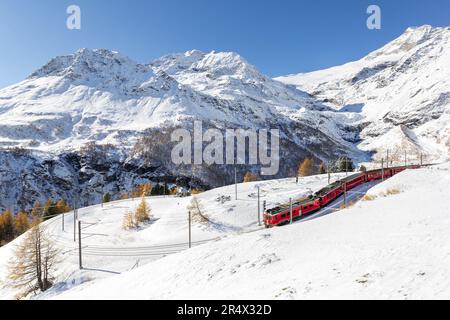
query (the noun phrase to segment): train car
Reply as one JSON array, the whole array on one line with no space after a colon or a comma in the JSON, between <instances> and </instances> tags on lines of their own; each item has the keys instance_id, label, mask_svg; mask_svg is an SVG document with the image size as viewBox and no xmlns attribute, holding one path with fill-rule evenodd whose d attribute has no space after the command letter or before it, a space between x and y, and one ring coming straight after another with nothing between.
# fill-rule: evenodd
<instances>
[{"instance_id":1,"label":"train car","mask_svg":"<svg viewBox=\"0 0 450 320\"><path fill-rule=\"evenodd\" d=\"M319 200L320 198L320 203L323 207L324 206L331 202L340 196L344 191L342 184L339 180L322 189L318 191L315 195Z\"/></svg>"},{"instance_id":2,"label":"train car","mask_svg":"<svg viewBox=\"0 0 450 320\"><path fill-rule=\"evenodd\" d=\"M343 180L345 184L346 188L346 190L350 190L366 182L367 182L366 175L367 174L358 174L353 176L352 176Z\"/></svg>"},{"instance_id":3,"label":"train car","mask_svg":"<svg viewBox=\"0 0 450 320\"><path fill-rule=\"evenodd\" d=\"M289 204L284 205L280 206L267 210L264 214L264 223L266 227L280 226L289 223L291 219L290 208ZM313 197L310 198L301 200L292 204L292 221L296 220L305 214L311 213L321 208L320 200Z\"/></svg>"},{"instance_id":4,"label":"train car","mask_svg":"<svg viewBox=\"0 0 450 320\"><path fill-rule=\"evenodd\" d=\"M389 168L373 170L366 173L368 181L384 179L390 178L395 175L407 169L405 168L407 167L392 167L394 168Z\"/></svg>"}]
</instances>

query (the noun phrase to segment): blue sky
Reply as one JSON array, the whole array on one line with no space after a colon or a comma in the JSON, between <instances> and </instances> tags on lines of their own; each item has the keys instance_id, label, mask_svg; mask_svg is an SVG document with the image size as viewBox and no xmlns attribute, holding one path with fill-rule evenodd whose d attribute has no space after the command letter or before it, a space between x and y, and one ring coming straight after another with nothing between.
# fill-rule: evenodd
<instances>
[{"instance_id":1,"label":"blue sky","mask_svg":"<svg viewBox=\"0 0 450 320\"><path fill-rule=\"evenodd\" d=\"M54 56L71 53L82 47L93 48L106 48L118 51L141 63L148 62L164 54L195 49L206 51L237 51L268 76L274 76L316 70L358 59L400 35L407 27L428 24L435 26L450 26L450 0L423 1L389 0L384 1L348 0L343 1L321 0L114 0L32 0L0 0L0 88L22 80L34 70L44 64ZM82 31L71 31L66 28L66 8L72 4L80 5L82 12ZM366 26L366 10L369 4L378 4L382 11L382 30L368 30Z\"/></svg>"}]
</instances>

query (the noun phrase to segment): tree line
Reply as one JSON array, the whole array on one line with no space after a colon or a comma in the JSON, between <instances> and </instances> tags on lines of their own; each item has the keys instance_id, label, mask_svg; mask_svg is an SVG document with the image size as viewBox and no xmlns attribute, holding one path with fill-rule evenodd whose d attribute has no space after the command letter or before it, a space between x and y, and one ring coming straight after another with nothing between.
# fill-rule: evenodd
<instances>
[{"instance_id":1,"label":"tree line","mask_svg":"<svg viewBox=\"0 0 450 320\"><path fill-rule=\"evenodd\" d=\"M298 166L297 175L303 177L310 176L316 174L324 174L328 172L330 173L345 172L352 172L355 170L355 166L352 160L347 156L342 156L336 160L328 163L328 165L323 162L316 168L313 158L306 158L301 161ZM361 169L363 172L365 168L361 167Z\"/></svg>"},{"instance_id":2,"label":"tree line","mask_svg":"<svg viewBox=\"0 0 450 320\"><path fill-rule=\"evenodd\" d=\"M50 199L42 206L40 202L36 202L30 212L23 211L17 212L15 215L10 209L0 213L0 247L8 243L24 233L31 228L31 226L39 224L39 223L59 214L65 213L71 211L71 208L64 199L56 201Z\"/></svg>"}]
</instances>

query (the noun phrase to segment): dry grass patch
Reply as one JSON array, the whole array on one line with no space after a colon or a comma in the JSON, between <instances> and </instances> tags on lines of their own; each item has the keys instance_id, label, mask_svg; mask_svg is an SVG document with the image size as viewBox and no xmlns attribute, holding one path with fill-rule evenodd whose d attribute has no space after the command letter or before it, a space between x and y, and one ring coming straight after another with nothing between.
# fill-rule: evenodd
<instances>
[{"instance_id":1,"label":"dry grass patch","mask_svg":"<svg viewBox=\"0 0 450 320\"><path fill-rule=\"evenodd\" d=\"M397 188L390 188L392 189L388 189L385 193L384 196L396 195L401 193L401 191Z\"/></svg>"},{"instance_id":2,"label":"dry grass patch","mask_svg":"<svg viewBox=\"0 0 450 320\"><path fill-rule=\"evenodd\" d=\"M376 199L377 197L374 195L372 195L366 194L363 198L362 200L365 201L372 201Z\"/></svg>"}]
</instances>

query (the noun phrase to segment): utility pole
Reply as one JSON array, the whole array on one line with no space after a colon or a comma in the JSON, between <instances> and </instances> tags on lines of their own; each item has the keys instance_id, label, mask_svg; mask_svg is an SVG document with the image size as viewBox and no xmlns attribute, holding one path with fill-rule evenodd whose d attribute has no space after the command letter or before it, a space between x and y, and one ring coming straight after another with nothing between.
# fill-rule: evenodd
<instances>
[{"instance_id":1,"label":"utility pole","mask_svg":"<svg viewBox=\"0 0 450 320\"><path fill-rule=\"evenodd\" d=\"M78 240L79 246L79 267L81 271L83 269L82 262L82 251L81 234L81 221L78 221L78 230L79 242Z\"/></svg>"},{"instance_id":2,"label":"utility pole","mask_svg":"<svg viewBox=\"0 0 450 320\"><path fill-rule=\"evenodd\" d=\"M166 196L166 179L164 179L164 199Z\"/></svg>"},{"instance_id":3,"label":"utility pole","mask_svg":"<svg viewBox=\"0 0 450 320\"><path fill-rule=\"evenodd\" d=\"M423 155L421 152L420 157L420 165L423 166Z\"/></svg>"},{"instance_id":4,"label":"utility pole","mask_svg":"<svg viewBox=\"0 0 450 320\"><path fill-rule=\"evenodd\" d=\"M64 226L65 222L65 218L64 220L65 216L65 215L66 214L62 213L62 231L65 231L65 224Z\"/></svg>"},{"instance_id":5,"label":"utility pole","mask_svg":"<svg viewBox=\"0 0 450 320\"><path fill-rule=\"evenodd\" d=\"M387 170L389 167L389 149L387 149L387 152L386 165Z\"/></svg>"},{"instance_id":6,"label":"utility pole","mask_svg":"<svg viewBox=\"0 0 450 320\"><path fill-rule=\"evenodd\" d=\"M407 154L406 149L404 153L405 157L405 169L407 166Z\"/></svg>"},{"instance_id":7,"label":"utility pole","mask_svg":"<svg viewBox=\"0 0 450 320\"><path fill-rule=\"evenodd\" d=\"M345 181L343 186L344 188L344 207L347 208L347 194L346 183Z\"/></svg>"},{"instance_id":8,"label":"utility pole","mask_svg":"<svg viewBox=\"0 0 450 320\"><path fill-rule=\"evenodd\" d=\"M345 161L345 168L346 178L348 175L348 160L346 156Z\"/></svg>"},{"instance_id":9,"label":"utility pole","mask_svg":"<svg viewBox=\"0 0 450 320\"><path fill-rule=\"evenodd\" d=\"M101 208L103 208L104 204L104 179L103 175L102 174L102 179L101 184L102 182L101 189Z\"/></svg>"},{"instance_id":10,"label":"utility pole","mask_svg":"<svg viewBox=\"0 0 450 320\"><path fill-rule=\"evenodd\" d=\"M77 202L76 195L74 195L74 202L73 219L73 230L74 242L76 242L76 228L77 212Z\"/></svg>"},{"instance_id":11,"label":"utility pole","mask_svg":"<svg viewBox=\"0 0 450 320\"><path fill-rule=\"evenodd\" d=\"M292 198L289 199L290 209L290 224L294 223L293 222L293 209L292 202Z\"/></svg>"},{"instance_id":12,"label":"utility pole","mask_svg":"<svg viewBox=\"0 0 450 320\"><path fill-rule=\"evenodd\" d=\"M331 178L330 173L329 167L329 163L328 161L326 165L327 167L328 181L328 186L330 183Z\"/></svg>"},{"instance_id":13,"label":"utility pole","mask_svg":"<svg viewBox=\"0 0 450 320\"><path fill-rule=\"evenodd\" d=\"M258 204L258 225L261 226L260 211L260 186L257 186L257 190Z\"/></svg>"},{"instance_id":14,"label":"utility pole","mask_svg":"<svg viewBox=\"0 0 450 320\"><path fill-rule=\"evenodd\" d=\"M236 165L234 169L235 173L235 200L237 200L237 170Z\"/></svg>"},{"instance_id":15,"label":"utility pole","mask_svg":"<svg viewBox=\"0 0 450 320\"><path fill-rule=\"evenodd\" d=\"M189 248L193 247L192 246L191 235L191 210L188 211L189 216L188 221L189 219L189 229L188 227L189 231Z\"/></svg>"}]
</instances>

